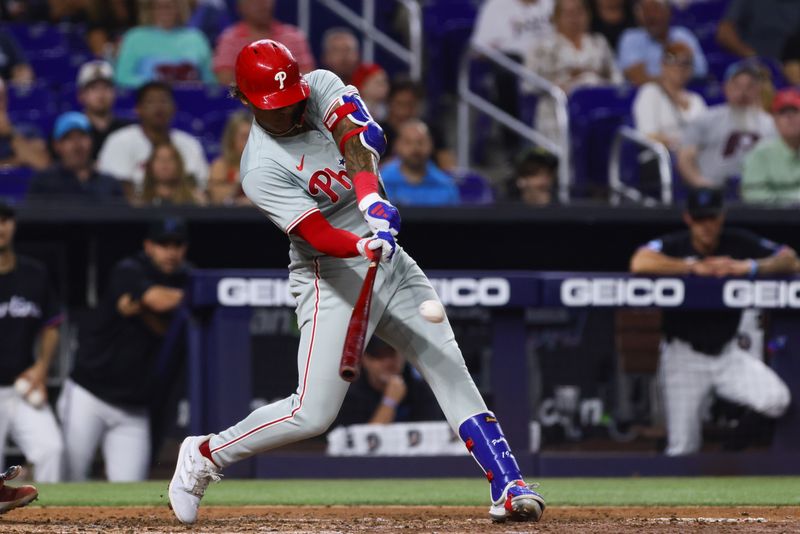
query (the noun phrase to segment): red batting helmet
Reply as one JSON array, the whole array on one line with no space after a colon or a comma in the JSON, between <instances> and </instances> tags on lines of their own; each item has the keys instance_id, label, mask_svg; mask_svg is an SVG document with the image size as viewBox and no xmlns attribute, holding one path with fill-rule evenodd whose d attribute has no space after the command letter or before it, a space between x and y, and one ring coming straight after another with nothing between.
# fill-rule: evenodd
<instances>
[{"instance_id":1,"label":"red batting helmet","mask_svg":"<svg viewBox=\"0 0 800 534\"><path fill-rule=\"evenodd\" d=\"M235 77L238 88L254 106L260 109L273 109L289 106L307 98L311 92L307 82L300 73L298 65L290 51L281 43L267 39L253 42L242 49L238 54L235 67Z\"/></svg>"}]
</instances>

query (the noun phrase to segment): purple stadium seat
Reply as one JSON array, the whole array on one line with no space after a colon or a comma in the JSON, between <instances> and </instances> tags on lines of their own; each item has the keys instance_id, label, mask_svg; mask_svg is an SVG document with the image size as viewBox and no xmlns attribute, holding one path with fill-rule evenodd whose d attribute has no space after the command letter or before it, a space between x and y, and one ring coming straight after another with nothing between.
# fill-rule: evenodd
<instances>
[{"instance_id":1,"label":"purple stadium seat","mask_svg":"<svg viewBox=\"0 0 800 534\"><path fill-rule=\"evenodd\" d=\"M0 198L8 201L13 204L21 202L25 196L33 173L30 168L22 167L0 167Z\"/></svg>"},{"instance_id":2,"label":"purple stadium seat","mask_svg":"<svg viewBox=\"0 0 800 534\"><path fill-rule=\"evenodd\" d=\"M452 173L459 190L459 195L460 199L463 204L489 204L493 202L495 197L494 191L489 181L484 177L472 171L461 171Z\"/></svg>"},{"instance_id":3,"label":"purple stadium seat","mask_svg":"<svg viewBox=\"0 0 800 534\"><path fill-rule=\"evenodd\" d=\"M569 96L568 111L570 122L570 130L571 148L573 156L575 195L579 197L605 187L608 181L607 172L610 148L619 125L630 124L631 107L636 91L629 87L609 87L580 87Z\"/></svg>"}]
</instances>

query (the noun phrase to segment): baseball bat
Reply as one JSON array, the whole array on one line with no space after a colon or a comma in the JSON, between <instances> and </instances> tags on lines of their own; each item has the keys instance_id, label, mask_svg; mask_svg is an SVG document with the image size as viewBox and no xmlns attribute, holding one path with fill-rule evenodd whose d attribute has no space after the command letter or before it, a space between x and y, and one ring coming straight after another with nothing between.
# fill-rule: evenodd
<instances>
[{"instance_id":1,"label":"baseball bat","mask_svg":"<svg viewBox=\"0 0 800 534\"><path fill-rule=\"evenodd\" d=\"M374 253L368 268L360 293L353 309L346 333L340 364L339 373L342 379L348 382L353 382L357 380L360 374L360 366L365 344L368 325L374 284L381 255L381 249L377 249Z\"/></svg>"}]
</instances>

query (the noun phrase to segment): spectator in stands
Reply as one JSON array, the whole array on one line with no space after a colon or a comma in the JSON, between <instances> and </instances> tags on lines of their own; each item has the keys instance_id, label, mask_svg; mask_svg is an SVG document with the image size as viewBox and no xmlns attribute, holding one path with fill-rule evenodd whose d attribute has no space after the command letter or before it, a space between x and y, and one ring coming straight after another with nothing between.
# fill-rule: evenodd
<instances>
[{"instance_id":1,"label":"spectator in stands","mask_svg":"<svg viewBox=\"0 0 800 534\"><path fill-rule=\"evenodd\" d=\"M109 284L92 323L81 332L74 368L64 384L57 406L64 433L69 480L84 480L88 477L98 445L103 442L102 451L107 478L111 481L137 481L146 479L150 463L150 422L148 406L154 393L153 387L156 377L156 359L170 323L183 299L189 268L185 260L188 246L188 236L185 223L179 219L169 217L152 223L144 243L143 251L119 262L111 272Z\"/></svg>"},{"instance_id":2,"label":"spectator in stands","mask_svg":"<svg viewBox=\"0 0 800 534\"><path fill-rule=\"evenodd\" d=\"M63 441L57 422L47 400L47 380L50 366L57 352L59 339L59 326L63 320L58 297L53 289L45 264L25 256L16 254L14 250L14 238L17 226L14 209L0 201L0 414L0 464L3 464L5 447L9 433L34 467L34 479L43 482L59 482L62 477L62 463Z\"/></svg>"},{"instance_id":3,"label":"spectator in stands","mask_svg":"<svg viewBox=\"0 0 800 534\"><path fill-rule=\"evenodd\" d=\"M693 69L692 49L683 42L674 42L664 46L661 74L655 81L645 83L637 92L633 105L633 114L637 130L654 140L664 144L672 151L677 151L687 124L707 110L706 103L700 95L686 89Z\"/></svg>"},{"instance_id":4,"label":"spectator in stands","mask_svg":"<svg viewBox=\"0 0 800 534\"><path fill-rule=\"evenodd\" d=\"M509 200L519 201L527 205L536 207L553 205L556 201L555 193L558 169L558 158L552 154L538 147L534 147L523 153L516 164L514 175L507 183L507 192Z\"/></svg>"},{"instance_id":5,"label":"spectator in stands","mask_svg":"<svg viewBox=\"0 0 800 534\"><path fill-rule=\"evenodd\" d=\"M592 0L591 5L591 32L600 34L604 36L613 50L616 51L620 37L625 30L636 26L636 21L633 12L633 4L632 0Z\"/></svg>"},{"instance_id":6,"label":"spectator in stands","mask_svg":"<svg viewBox=\"0 0 800 534\"><path fill-rule=\"evenodd\" d=\"M712 393L770 417L781 417L790 403L789 389L772 369L740 348L737 342L737 334L742 314L741 310L672 310L667 308L662 311L662 329L664 337L659 366L659 381L663 390L668 439L666 454L673 456L698 452L703 441L701 436L703 404ZM795 272L797 256L789 246L782 246L743 230L724 228L723 196L721 190L704 188L690 191L683 218L689 230L674 233L652 241L637 250L630 261L631 271L635 274L678 276L689 275L708 277L771 275L783 275Z\"/></svg>"},{"instance_id":7,"label":"spectator in stands","mask_svg":"<svg viewBox=\"0 0 800 534\"><path fill-rule=\"evenodd\" d=\"M541 38L526 54L525 66L558 86L567 93L578 87L596 85L619 84L623 83L623 78L615 64L613 54L606 40L602 35L589 33L589 14L585 0L556 0L553 18L556 31ZM552 140L557 141L559 133L556 118L555 104L551 98L543 97L538 100L536 116L536 127Z\"/></svg>"},{"instance_id":8,"label":"spectator in stands","mask_svg":"<svg viewBox=\"0 0 800 534\"><path fill-rule=\"evenodd\" d=\"M140 120L140 124L132 124L122 128L109 135L100 151L98 165L100 171L111 175L123 182L129 201L141 194L143 182L145 164L151 153L153 144L169 141L177 147L185 163L187 173L191 175L197 186L204 188L208 177L208 164L202 147L198 140L189 134L170 126L175 113L175 104L172 92L169 86L161 82L150 82L138 89L136 96L136 112Z\"/></svg>"},{"instance_id":9,"label":"spectator in stands","mask_svg":"<svg viewBox=\"0 0 800 534\"><path fill-rule=\"evenodd\" d=\"M273 17L275 0L238 0L238 6L241 17L241 21L229 27L222 32L216 45L213 62L213 68L220 83L227 85L233 82L236 57L244 47L254 41L267 38L281 42L291 51L298 63L301 73L307 73L315 68L315 62L306 37L300 29L292 25L283 23Z\"/></svg>"},{"instance_id":10,"label":"spectator in stands","mask_svg":"<svg viewBox=\"0 0 800 534\"><path fill-rule=\"evenodd\" d=\"M717 41L724 49L740 57L758 56L776 59L780 57L783 46L790 34L800 27L800 7L796 2L781 0L760 0L756 3L749 0L732 0L717 28Z\"/></svg>"},{"instance_id":11,"label":"spectator in stands","mask_svg":"<svg viewBox=\"0 0 800 534\"><path fill-rule=\"evenodd\" d=\"M362 99L373 117L376 121L381 122L385 120L387 115L387 104L390 87L388 75L384 69L376 64L363 64L356 69L352 79L352 85L357 88Z\"/></svg>"},{"instance_id":12,"label":"spectator in stands","mask_svg":"<svg viewBox=\"0 0 800 534\"><path fill-rule=\"evenodd\" d=\"M784 44L780 58L783 64L783 74L790 85L800 86L800 30L789 37Z\"/></svg>"},{"instance_id":13,"label":"spectator in stands","mask_svg":"<svg viewBox=\"0 0 800 534\"><path fill-rule=\"evenodd\" d=\"M760 99L763 74L761 64L752 60L743 60L730 66L726 71L724 88L726 103L712 107L687 124L678 156L678 166L684 180L692 187L726 187L728 181L741 175L743 157L760 139L774 135L774 125L770 116L762 109Z\"/></svg>"},{"instance_id":14,"label":"spectator in stands","mask_svg":"<svg viewBox=\"0 0 800 534\"><path fill-rule=\"evenodd\" d=\"M481 4L471 41L474 44L490 48L500 52L518 63L522 63L525 57L538 41L553 32L551 21L555 4L554 0L487 0ZM494 90L494 103L501 109L513 117L519 117L519 85L516 75L501 67L493 64ZM503 145L509 153L515 152L520 142L518 134L507 128L503 128Z\"/></svg>"},{"instance_id":15,"label":"spectator in stands","mask_svg":"<svg viewBox=\"0 0 800 534\"><path fill-rule=\"evenodd\" d=\"M154 145L152 152L145 165L145 175L141 200L143 205L168 205L205 204L205 198L199 189L195 187L194 182L185 172L183 159L175 146L169 142L162 142Z\"/></svg>"},{"instance_id":16,"label":"spectator in stands","mask_svg":"<svg viewBox=\"0 0 800 534\"><path fill-rule=\"evenodd\" d=\"M88 0L88 25L86 38L90 49L95 56L110 60L117 57L120 42L125 33L131 28L137 25L139 18L139 0Z\"/></svg>"},{"instance_id":17,"label":"spectator in stands","mask_svg":"<svg viewBox=\"0 0 800 534\"><path fill-rule=\"evenodd\" d=\"M4 28L0 27L0 79L13 83L26 84L33 82L34 78L34 72L27 60L24 52L13 35Z\"/></svg>"},{"instance_id":18,"label":"spectator in stands","mask_svg":"<svg viewBox=\"0 0 800 534\"><path fill-rule=\"evenodd\" d=\"M741 186L743 201L753 202L797 205L800 201L800 91L795 88L788 88L777 93L773 102L772 110L778 136L763 140L745 157Z\"/></svg>"},{"instance_id":19,"label":"spectator in stands","mask_svg":"<svg viewBox=\"0 0 800 534\"><path fill-rule=\"evenodd\" d=\"M362 359L362 372L358 380L351 385L344 400L337 419L331 427L359 424L385 424L397 422L424 421L442 420L444 418L430 389L416 370L410 366L398 351L378 338L373 337L367 346Z\"/></svg>"},{"instance_id":20,"label":"spectator in stands","mask_svg":"<svg viewBox=\"0 0 800 534\"><path fill-rule=\"evenodd\" d=\"M410 119L399 128L395 149L397 158L384 165L381 169L381 174L388 196L392 202L402 205L438 205L457 204L459 200L458 189L452 177L440 170L431 159L433 148L431 136L425 123L418 119Z\"/></svg>"},{"instance_id":21,"label":"spectator in stands","mask_svg":"<svg viewBox=\"0 0 800 534\"><path fill-rule=\"evenodd\" d=\"M116 65L115 80L118 85L124 87L138 87L149 81L157 80L169 83L180 82L201 82L212 85L217 81L211 67L212 51L204 34L196 29L185 26L189 16L188 0L149 0L140 4L139 19L141 25L126 32L122 40Z\"/></svg>"},{"instance_id":22,"label":"spectator in stands","mask_svg":"<svg viewBox=\"0 0 800 534\"><path fill-rule=\"evenodd\" d=\"M66 112L57 118L53 133L53 147L59 161L51 168L35 175L32 179L28 193L28 199L43 201L77 201L106 202L111 201L124 202L124 193L119 181L110 176L96 171L92 157L92 148L91 127L88 119L84 114L77 112Z\"/></svg>"},{"instance_id":23,"label":"spectator in stands","mask_svg":"<svg viewBox=\"0 0 800 534\"><path fill-rule=\"evenodd\" d=\"M639 86L649 81L654 81L660 73L664 45L677 41L685 43L692 49L694 61L693 77L706 77L708 69L706 59L696 38L689 29L678 26L670 26L670 8L667 0L638 0L635 7L635 13L640 27L626 30L621 36L618 48L618 64L627 79L633 84Z\"/></svg>"},{"instance_id":24,"label":"spectator in stands","mask_svg":"<svg viewBox=\"0 0 800 534\"><path fill-rule=\"evenodd\" d=\"M50 159L45 142L35 128L24 125L13 125L8 114L8 97L5 83L0 78L0 165L22 167L26 167L36 170L45 169L50 163Z\"/></svg>"},{"instance_id":25,"label":"spectator in stands","mask_svg":"<svg viewBox=\"0 0 800 534\"><path fill-rule=\"evenodd\" d=\"M250 201L246 197L241 189L240 166L241 157L249 136L252 122L252 116L244 110L230 114L224 130L221 143L221 155L212 162L210 170L207 193L211 204L236 205L250 205Z\"/></svg>"},{"instance_id":26,"label":"spectator in stands","mask_svg":"<svg viewBox=\"0 0 800 534\"><path fill-rule=\"evenodd\" d=\"M327 30L323 35L322 42L321 63L322 67L333 72L339 76L346 85L353 83L353 76L361 64L359 41L353 31L344 27L335 27Z\"/></svg>"},{"instance_id":27,"label":"spectator in stands","mask_svg":"<svg viewBox=\"0 0 800 534\"><path fill-rule=\"evenodd\" d=\"M423 109L424 89L419 83L406 79L393 81L390 87L388 98L386 119L380 122L387 140L387 145L383 158L383 162L387 162L394 154L394 146L400 126L410 119L422 119ZM446 145L444 137L437 126L426 122L428 130L432 137L434 146L434 160L439 168L448 172L456 168L456 158L453 152Z\"/></svg>"},{"instance_id":28,"label":"spectator in stands","mask_svg":"<svg viewBox=\"0 0 800 534\"><path fill-rule=\"evenodd\" d=\"M92 159L96 160L104 141L110 133L130 124L130 121L115 116L113 110L116 93L113 83L113 69L108 62L101 60L92 60L82 65L77 78L78 100L83 107L83 111L89 120L91 126L92 146Z\"/></svg>"}]
</instances>

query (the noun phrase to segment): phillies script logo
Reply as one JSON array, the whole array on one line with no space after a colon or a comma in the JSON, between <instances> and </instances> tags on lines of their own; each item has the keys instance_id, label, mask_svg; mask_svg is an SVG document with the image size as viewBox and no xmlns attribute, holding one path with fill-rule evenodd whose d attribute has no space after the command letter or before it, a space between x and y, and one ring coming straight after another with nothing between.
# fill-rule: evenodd
<instances>
[{"instance_id":1,"label":"phillies script logo","mask_svg":"<svg viewBox=\"0 0 800 534\"><path fill-rule=\"evenodd\" d=\"M333 189L336 182L348 190L352 189L352 184L345 170L339 171L335 171L329 168L325 168L314 173L309 180L308 189L311 194L317 196L321 191L329 198L332 203L338 202L340 195Z\"/></svg>"}]
</instances>

